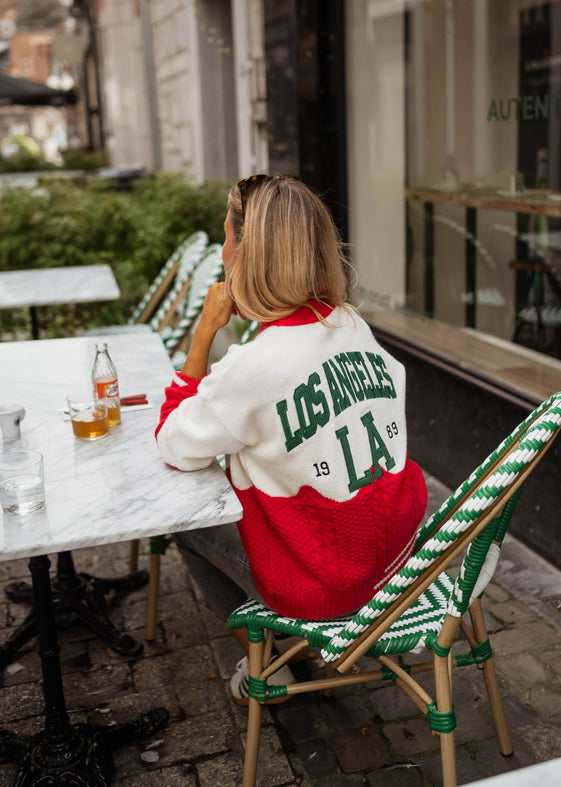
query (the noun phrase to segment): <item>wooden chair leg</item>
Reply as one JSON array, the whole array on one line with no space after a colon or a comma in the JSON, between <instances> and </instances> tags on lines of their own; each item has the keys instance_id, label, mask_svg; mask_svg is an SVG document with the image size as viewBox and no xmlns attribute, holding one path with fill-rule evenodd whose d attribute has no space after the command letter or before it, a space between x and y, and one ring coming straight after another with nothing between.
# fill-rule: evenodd
<instances>
[{"instance_id":1,"label":"wooden chair leg","mask_svg":"<svg viewBox=\"0 0 561 787\"><path fill-rule=\"evenodd\" d=\"M456 787L457 783L456 757L455 746L454 731L445 733L443 732L439 733L440 741L442 775L443 779L443 787ZM452 709L452 696L451 696L448 670L446 664L447 658L439 658L435 656L435 685L436 691L437 707L440 712L450 712ZM438 662L443 662L439 667L437 666Z\"/></svg>"},{"instance_id":2,"label":"wooden chair leg","mask_svg":"<svg viewBox=\"0 0 561 787\"><path fill-rule=\"evenodd\" d=\"M258 757L261 722L261 705L257 700L250 698L249 703L248 726L247 731L243 781L243 787L254 787L256 781L257 763ZM250 641L249 652L249 674L258 678L262 671L263 657L264 649L263 642L255 643Z\"/></svg>"},{"instance_id":3,"label":"wooden chair leg","mask_svg":"<svg viewBox=\"0 0 561 787\"><path fill-rule=\"evenodd\" d=\"M160 564L161 554L150 554L150 564L148 594L148 600L145 639L152 642L155 638L155 631L157 616L159 590Z\"/></svg>"},{"instance_id":4,"label":"wooden chair leg","mask_svg":"<svg viewBox=\"0 0 561 787\"><path fill-rule=\"evenodd\" d=\"M453 710L452 693L452 661L450 654L439 656L434 653L434 672L436 703L438 711L442 713L449 713ZM440 739L441 759L443 782L443 787L457 787L457 776L455 742L454 732L439 732ZM451 646L454 639L454 634L459 624L459 620L448 616L443 626L438 644Z\"/></svg>"},{"instance_id":5,"label":"wooden chair leg","mask_svg":"<svg viewBox=\"0 0 561 787\"><path fill-rule=\"evenodd\" d=\"M454 733L440 733L440 744L442 768L443 787L457 787L457 778L456 759Z\"/></svg>"},{"instance_id":6,"label":"wooden chair leg","mask_svg":"<svg viewBox=\"0 0 561 787\"><path fill-rule=\"evenodd\" d=\"M324 675L325 679L332 679L335 675L335 669L332 664L325 664L324 671ZM331 697L333 694L333 688L331 687L323 690L323 696L327 698Z\"/></svg>"},{"instance_id":7,"label":"wooden chair leg","mask_svg":"<svg viewBox=\"0 0 561 787\"><path fill-rule=\"evenodd\" d=\"M139 541L140 540L136 539L130 542L129 568L130 573L135 573L138 569Z\"/></svg>"},{"instance_id":8,"label":"wooden chair leg","mask_svg":"<svg viewBox=\"0 0 561 787\"><path fill-rule=\"evenodd\" d=\"M513 750L495 669L492 656L482 664L483 674L496 732L500 751L504 756L512 755ZM478 643L488 640L488 635L484 619L481 600L477 598L471 605L469 611L474 633Z\"/></svg>"}]
</instances>

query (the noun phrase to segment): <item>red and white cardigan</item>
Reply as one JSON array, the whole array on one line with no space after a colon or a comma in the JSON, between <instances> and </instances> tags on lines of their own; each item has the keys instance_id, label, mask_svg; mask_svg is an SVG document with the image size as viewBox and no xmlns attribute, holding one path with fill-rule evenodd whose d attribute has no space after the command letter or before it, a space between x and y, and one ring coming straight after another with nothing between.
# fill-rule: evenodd
<instances>
[{"instance_id":1,"label":"red and white cardigan","mask_svg":"<svg viewBox=\"0 0 561 787\"><path fill-rule=\"evenodd\" d=\"M312 619L343 615L364 604L408 559L428 498L421 470L407 455L405 412L405 368L376 342L368 325L350 309L313 304L325 323L306 305L287 318L264 325L255 339L248 344L231 346L223 359L212 366L210 373L198 381L178 373L167 390L156 435L162 459L179 470L190 471L207 467L216 455L227 454L230 480L243 506L243 517L238 525L256 585L268 605L282 615Z\"/></svg>"}]
</instances>

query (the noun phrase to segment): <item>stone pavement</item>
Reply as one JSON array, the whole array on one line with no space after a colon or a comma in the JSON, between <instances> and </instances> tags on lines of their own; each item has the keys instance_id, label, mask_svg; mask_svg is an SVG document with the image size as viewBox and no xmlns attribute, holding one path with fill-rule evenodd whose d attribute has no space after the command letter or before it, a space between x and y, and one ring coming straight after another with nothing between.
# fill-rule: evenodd
<instances>
[{"instance_id":1,"label":"stone pavement","mask_svg":"<svg viewBox=\"0 0 561 787\"><path fill-rule=\"evenodd\" d=\"M170 712L170 724L156 736L115 752L116 787L176 787L234 787L241 784L246 710L235 705L229 697L228 680L240 655L236 644L219 621L212 616L191 584L175 547L162 558L160 611L156 642L144 645L144 656L131 661L118 657L79 623L59 634L66 701L72 721L89 721L96 724L129 721L149 708L163 704ZM485 608L515 754L505 759L498 752L480 671L469 666L455 678L456 735L459 784L463 784L561 756L561 574L513 539L507 540L495 579L488 588ZM371 785L411 787L441 784L438 742L414 704L390 683L339 689L330 700L310 693L264 709L258 784L271 787L286 785ZM26 735L42 730L41 673L34 640L3 673L0 695L1 726ZM74 551L77 570L110 577L127 572L128 544ZM142 641L146 604L144 588L122 598L111 599L110 616L114 623ZM24 619L27 608L0 596L0 642ZM0 564L0 582L28 578L27 560ZM446 493L436 480L429 478L429 510L433 510ZM16 770L13 764L0 764L0 787L12 785ZM314 652L311 658L292 668L296 675L319 672ZM147 565L146 543L140 561Z\"/></svg>"}]
</instances>

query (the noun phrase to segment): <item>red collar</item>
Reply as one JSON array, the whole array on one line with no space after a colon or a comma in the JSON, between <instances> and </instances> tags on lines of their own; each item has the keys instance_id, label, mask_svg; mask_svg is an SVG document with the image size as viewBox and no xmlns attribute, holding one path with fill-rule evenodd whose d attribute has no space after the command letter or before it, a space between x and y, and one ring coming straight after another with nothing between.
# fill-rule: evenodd
<instances>
[{"instance_id":1,"label":"red collar","mask_svg":"<svg viewBox=\"0 0 561 787\"><path fill-rule=\"evenodd\" d=\"M323 318L327 318L335 308L333 304L328 304L314 300L311 300L291 314L286 317L270 322L262 323L260 331L272 326L286 326L291 327L312 324L320 320L312 308Z\"/></svg>"}]
</instances>

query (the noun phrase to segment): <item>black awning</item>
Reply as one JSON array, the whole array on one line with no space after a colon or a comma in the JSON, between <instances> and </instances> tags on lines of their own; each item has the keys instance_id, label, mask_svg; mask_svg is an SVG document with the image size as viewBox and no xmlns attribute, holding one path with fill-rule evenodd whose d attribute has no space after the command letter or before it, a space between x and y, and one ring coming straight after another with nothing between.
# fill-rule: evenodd
<instances>
[{"instance_id":1,"label":"black awning","mask_svg":"<svg viewBox=\"0 0 561 787\"><path fill-rule=\"evenodd\" d=\"M77 103L77 95L75 90L55 90L44 84L38 83L4 74L0 74L0 106L13 105L25 105L36 106L40 105L61 106Z\"/></svg>"}]
</instances>

